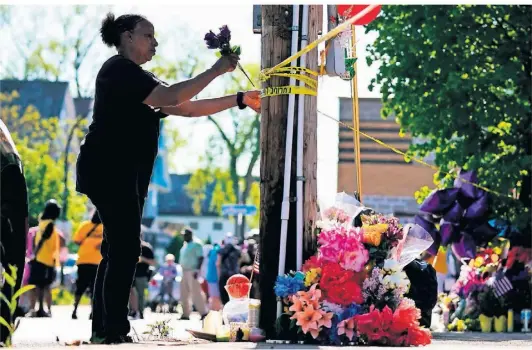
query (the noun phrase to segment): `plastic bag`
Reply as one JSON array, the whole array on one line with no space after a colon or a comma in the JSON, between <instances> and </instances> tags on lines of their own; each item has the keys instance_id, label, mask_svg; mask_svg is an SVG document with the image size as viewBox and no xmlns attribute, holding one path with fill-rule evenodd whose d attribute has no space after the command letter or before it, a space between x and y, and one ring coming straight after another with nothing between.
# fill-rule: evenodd
<instances>
[{"instance_id":1,"label":"plastic bag","mask_svg":"<svg viewBox=\"0 0 532 350\"><path fill-rule=\"evenodd\" d=\"M403 238L395 248L390 251L390 257L398 261L398 262L402 269L404 267L419 257L421 253L428 249L433 243L433 238L424 228L416 224L406 224L403 229L405 233Z\"/></svg>"},{"instance_id":2,"label":"plastic bag","mask_svg":"<svg viewBox=\"0 0 532 350\"><path fill-rule=\"evenodd\" d=\"M414 259L405 266L404 271L410 281L410 291L404 296L413 300L414 300L416 307L420 309L421 315L420 324L428 328L431 325L432 311L437 302L437 279L435 269L428 263L419 259Z\"/></svg>"},{"instance_id":3,"label":"plastic bag","mask_svg":"<svg viewBox=\"0 0 532 350\"><path fill-rule=\"evenodd\" d=\"M249 298L241 298L237 299L233 297L224 307L222 312L224 324L228 325L233 322L244 323L248 323L249 309Z\"/></svg>"},{"instance_id":4,"label":"plastic bag","mask_svg":"<svg viewBox=\"0 0 532 350\"><path fill-rule=\"evenodd\" d=\"M364 211L369 209L362 205L354 196L349 195L344 192L337 193L333 203L331 204L325 204L322 200L320 204L320 214L321 220L318 224L318 227L325 228L329 226L338 224L350 226L354 225L355 219L357 217Z\"/></svg>"}]
</instances>

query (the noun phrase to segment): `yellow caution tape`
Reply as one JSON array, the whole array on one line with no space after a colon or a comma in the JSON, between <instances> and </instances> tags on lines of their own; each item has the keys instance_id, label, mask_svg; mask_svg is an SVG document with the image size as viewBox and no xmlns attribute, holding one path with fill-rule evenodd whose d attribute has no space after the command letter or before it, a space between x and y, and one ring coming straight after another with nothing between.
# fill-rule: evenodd
<instances>
[{"instance_id":1,"label":"yellow caution tape","mask_svg":"<svg viewBox=\"0 0 532 350\"><path fill-rule=\"evenodd\" d=\"M419 164L429 167L435 171L444 173L458 180L471 185L492 194L503 197L508 197L514 199L511 195L505 195L496 191L490 189L486 187L469 181L462 178L457 174L450 172L445 171L434 165L428 163L421 159L407 155L406 153L376 138L363 132L355 130L353 127L329 115L318 110L317 112L322 115L336 122L340 125L353 131L354 132L359 134L392 151Z\"/></svg>"},{"instance_id":2,"label":"yellow caution tape","mask_svg":"<svg viewBox=\"0 0 532 350\"><path fill-rule=\"evenodd\" d=\"M310 78L310 77L299 74L276 73L273 73L272 76L277 76L284 77L293 78L296 80L300 80L307 84L310 88L317 89L317 83L316 79Z\"/></svg>"},{"instance_id":3,"label":"yellow caution tape","mask_svg":"<svg viewBox=\"0 0 532 350\"><path fill-rule=\"evenodd\" d=\"M287 95L294 94L299 94L315 96L317 95L317 91L301 86L283 86L279 87L267 87L263 89L260 98L271 96Z\"/></svg>"},{"instance_id":4,"label":"yellow caution tape","mask_svg":"<svg viewBox=\"0 0 532 350\"><path fill-rule=\"evenodd\" d=\"M380 5L374 4L368 6L362 11L347 20L332 30L328 32L323 36L308 45L295 54L289 57L275 66L269 69L264 70L263 74L267 76L278 69L287 65L294 60L309 52L323 42L333 38L341 32L347 29L357 21L363 17L368 14Z\"/></svg>"}]
</instances>

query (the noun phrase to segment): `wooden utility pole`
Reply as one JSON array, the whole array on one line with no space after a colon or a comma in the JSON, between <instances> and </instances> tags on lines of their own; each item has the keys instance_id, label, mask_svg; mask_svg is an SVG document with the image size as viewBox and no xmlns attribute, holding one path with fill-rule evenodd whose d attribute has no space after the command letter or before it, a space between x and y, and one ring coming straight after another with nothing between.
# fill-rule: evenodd
<instances>
[{"instance_id":1,"label":"wooden utility pole","mask_svg":"<svg viewBox=\"0 0 532 350\"><path fill-rule=\"evenodd\" d=\"M288 95L267 97L262 99L260 136L261 140L261 150L260 175L261 179L260 198L260 290L261 300L260 327L265 330L268 338L275 338L275 325L277 301L273 290L278 271L281 223L281 209L283 197L285 145L287 121ZM262 9L261 58L261 69L271 68L290 56L292 12L292 6L285 6L263 5ZM295 236L296 230L294 217L291 216L288 231L286 268L294 268L296 251L295 244ZM273 77L263 84L263 88L288 85L288 78ZM292 168L291 188L295 188L295 162ZM291 203L290 212L294 214L295 206Z\"/></svg>"},{"instance_id":2,"label":"wooden utility pole","mask_svg":"<svg viewBox=\"0 0 532 350\"><path fill-rule=\"evenodd\" d=\"M278 272L281 223L281 211L283 196L285 151L287 123L288 94L263 98L261 120L261 158L260 169L261 173L260 234L260 288L261 302L260 325L266 332L268 338L275 338L276 302L274 287ZM304 259L315 253L315 238L312 232L315 220L316 206L317 139L316 134L317 123L316 108L316 98L307 96L305 102L304 151L304 176L306 181L304 187ZM261 10L262 20L261 32L262 48L261 69L271 68L290 56L292 16L293 7L285 5L264 5ZM294 134L290 196L291 200L286 253L286 271L295 270L296 262L296 207L294 199L296 192L296 134ZM314 41L321 26L321 6L309 6L309 42ZM263 88L286 86L290 83L287 78L273 77L263 84ZM317 49L307 55L307 67L317 71ZM293 122L297 123L297 110ZM294 125L294 133L298 130Z\"/></svg>"},{"instance_id":3,"label":"wooden utility pole","mask_svg":"<svg viewBox=\"0 0 532 350\"><path fill-rule=\"evenodd\" d=\"M310 96L299 95L299 99L304 96L305 100L304 109L305 120L304 125L304 150L303 171L305 179L304 188L304 230L303 257L304 261L316 252L317 247L316 242L316 236L314 232L317 210L317 96ZM309 5L308 33L308 43L311 43L318 39L318 33L321 33L323 26L323 6L319 5ZM314 71L319 71L318 66L318 48L308 52L306 60L308 68Z\"/></svg>"}]
</instances>

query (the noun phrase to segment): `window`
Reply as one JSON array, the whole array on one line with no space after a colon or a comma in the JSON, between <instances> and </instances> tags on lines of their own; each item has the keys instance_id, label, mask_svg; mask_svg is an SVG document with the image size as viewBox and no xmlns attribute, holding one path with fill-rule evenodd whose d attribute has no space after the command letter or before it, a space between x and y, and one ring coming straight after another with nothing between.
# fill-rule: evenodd
<instances>
[{"instance_id":1,"label":"window","mask_svg":"<svg viewBox=\"0 0 532 350\"><path fill-rule=\"evenodd\" d=\"M215 231L219 231L223 230L223 223L219 222L214 222L213 225L213 230Z\"/></svg>"},{"instance_id":2,"label":"window","mask_svg":"<svg viewBox=\"0 0 532 350\"><path fill-rule=\"evenodd\" d=\"M196 230L197 230L199 226L198 223L199 222L190 222L189 225L191 229Z\"/></svg>"}]
</instances>

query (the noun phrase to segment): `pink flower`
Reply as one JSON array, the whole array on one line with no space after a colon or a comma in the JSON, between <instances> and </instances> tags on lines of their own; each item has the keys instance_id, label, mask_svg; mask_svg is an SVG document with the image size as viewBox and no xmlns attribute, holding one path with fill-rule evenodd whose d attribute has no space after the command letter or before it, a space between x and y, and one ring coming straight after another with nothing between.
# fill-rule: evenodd
<instances>
[{"instance_id":1,"label":"pink flower","mask_svg":"<svg viewBox=\"0 0 532 350\"><path fill-rule=\"evenodd\" d=\"M331 328L332 324L332 322L331 322L334 315L334 313L330 312L328 313L322 310L320 310L321 315L322 313L322 318L318 320L318 326L321 327Z\"/></svg>"},{"instance_id":2,"label":"pink flower","mask_svg":"<svg viewBox=\"0 0 532 350\"><path fill-rule=\"evenodd\" d=\"M338 335L340 335L345 334L347 338L351 341L353 338L355 334L354 330L355 326L355 318L353 317L346 320L339 322L337 326L338 330Z\"/></svg>"},{"instance_id":3,"label":"pink flower","mask_svg":"<svg viewBox=\"0 0 532 350\"><path fill-rule=\"evenodd\" d=\"M318 237L318 256L321 261L328 262L339 263L342 268L359 272L363 269L365 264L369 258L369 254L362 242L362 230L358 228L347 228L342 226L338 226L327 230L322 231Z\"/></svg>"}]
</instances>

